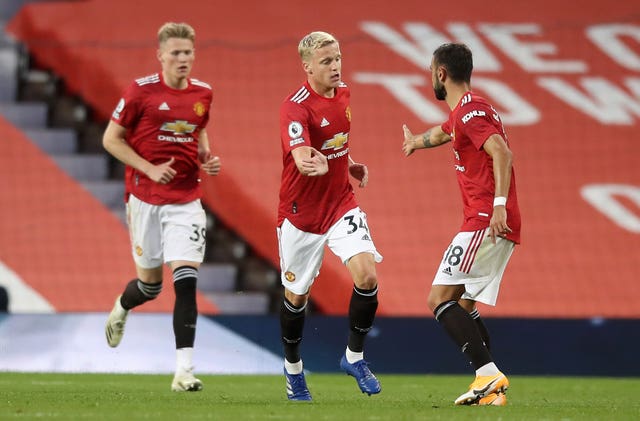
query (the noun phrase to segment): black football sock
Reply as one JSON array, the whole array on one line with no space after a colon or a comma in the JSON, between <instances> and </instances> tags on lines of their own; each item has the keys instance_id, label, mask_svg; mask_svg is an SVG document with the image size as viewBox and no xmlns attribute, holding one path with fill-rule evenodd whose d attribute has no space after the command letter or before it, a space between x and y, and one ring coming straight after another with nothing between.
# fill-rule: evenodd
<instances>
[{"instance_id":1,"label":"black football sock","mask_svg":"<svg viewBox=\"0 0 640 421\"><path fill-rule=\"evenodd\" d=\"M126 310L130 310L144 303L157 297L160 293L162 289L162 283L153 284L145 283L138 279L134 279L127 284L120 300L122 307Z\"/></svg>"},{"instance_id":2,"label":"black football sock","mask_svg":"<svg viewBox=\"0 0 640 421\"><path fill-rule=\"evenodd\" d=\"M378 291L377 287L369 290L360 289L354 286L350 302L349 311L350 332L348 342L348 348L354 352L363 352L365 337L372 327L378 305L377 293Z\"/></svg>"},{"instance_id":3,"label":"black football sock","mask_svg":"<svg viewBox=\"0 0 640 421\"><path fill-rule=\"evenodd\" d=\"M463 353L467 356L475 370L492 361L492 358L487 348L484 344L475 322L467 311L466 311L455 301L448 301L439 305L434 312L437 321L442 325L449 335L460 348Z\"/></svg>"},{"instance_id":4,"label":"black football sock","mask_svg":"<svg viewBox=\"0 0 640 421\"><path fill-rule=\"evenodd\" d=\"M291 363L296 363L301 360L300 351L300 344L302 340L305 318L306 303L301 307L297 307L284 297L280 310L280 323L283 347L286 360Z\"/></svg>"},{"instance_id":5,"label":"black football sock","mask_svg":"<svg viewBox=\"0 0 640 421\"><path fill-rule=\"evenodd\" d=\"M185 348L192 348L194 344L198 311L197 312L196 293L196 286L198 273L196 268L188 266L182 266L175 269L173 273L175 296L175 300L173 318L173 325L176 343L176 349Z\"/></svg>"},{"instance_id":6,"label":"black football sock","mask_svg":"<svg viewBox=\"0 0 640 421\"><path fill-rule=\"evenodd\" d=\"M478 310L475 307L470 314L474 320L479 331L483 341L486 347L489 351L491 350L490 343L490 338L488 330L481 317Z\"/></svg>"}]
</instances>

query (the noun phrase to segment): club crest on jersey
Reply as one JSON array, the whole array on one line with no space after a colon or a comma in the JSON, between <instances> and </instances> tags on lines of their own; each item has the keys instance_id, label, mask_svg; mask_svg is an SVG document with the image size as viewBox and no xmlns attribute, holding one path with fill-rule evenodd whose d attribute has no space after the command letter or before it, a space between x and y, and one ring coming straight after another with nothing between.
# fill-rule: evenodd
<instances>
[{"instance_id":1,"label":"club crest on jersey","mask_svg":"<svg viewBox=\"0 0 640 421\"><path fill-rule=\"evenodd\" d=\"M191 124L184 120L177 120L173 122L166 122L161 126L160 130L165 131L171 132L176 135L192 133L194 132L197 126L195 124Z\"/></svg>"},{"instance_id":2,"label":"club crest on jersey","mask_svg":"<svg viewBox=\"0 0 640 421\"><path fill-rule=\"evenodd\" d=\"M348 121L351 122L351 107L349 106L347 106L345 110L345 115Z\"/></svg>"},{"instance_id":3,"label":"club crest on jersey","mask_svg":"<svg viewBox=\"0 0 640 421\"><path fill-rule=\"evenodd\" d=\"M348 141L348 133L346 134L341 132L336 134L335 134L333 138L328 140L324 142L321 149L324 150L330 149L337 150L342 148Z\"/></svg>"},{"instance_id":4,"label":"club crest on jersey","mask_svg":"<svg viewBox=\"0 0 640 421\"><path fill-rule=\"evenodd\" d=\"M205 114L206 110L205 106L200 102L198 102L194 104L193 109L195 113L198 117L202 117Z\"/></svg>"},{"instance_id":5,"label":"club crest on jersey","mask_svg":"<svg viewBox=\"0 0 640 421\"><path fill-rule=\"evenodd\" d=\"M296 276L293 272L289 271L286 271L284 275L286 280L289 282L294 282L296 278Z\"/></svg>"}]
</instances>

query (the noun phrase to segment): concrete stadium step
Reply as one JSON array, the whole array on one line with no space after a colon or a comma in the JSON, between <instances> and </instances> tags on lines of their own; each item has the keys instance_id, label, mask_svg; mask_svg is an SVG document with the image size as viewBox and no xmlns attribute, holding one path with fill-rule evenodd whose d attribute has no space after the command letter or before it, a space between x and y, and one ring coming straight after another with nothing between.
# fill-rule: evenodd
<instances>
[{"instance_id":1,"label":"concrete stadium step","mask_svg":"<svg viewBox=\"0 0 640 421\"><path fill-rule=\"evenodd\" d=\"M198 289L205 293L230 292L235 292L238 269L236 265L228 263L204 263L200 266L198 280Z\"/></svg>"},{"instance_id":2,"label":"concrete stadium step","mask_svg":"<svg viewBox=\"0 0 640 421\"><path fill-rule=\"evenodd\" d=\"M11 46L2 46L0 49L0 101L8 102L16 100L17 94L17 80L19 57L18 53L15 47Z\"/></svg>"},{"instance_id":3,"label":"concrete stadium step","mask_svg":"<svg viewBox=\"0 0 640 421\"><path fill-rule=\"evenodd\" d=\"M75 130L71 129L46 129L38 128L36 129L25 129L23 130L32 141L45 152L52 155L67 154L74 154L77 150L77 134Z\"/></svg>"},{"instance_id":4,"label":"concrete stadium step","mask_svg":"<svg viewBox=\"0 0 640 421\"><path fill-rule=\"evenodd\" d=\"M128 226L127 222L127 218L126 209L124 202L119 206L114 208L111 208L111 212L120 220L122 224L126 227Z\"/></svg>"},{"instance_id":5,"label":"concrete stadium step","mask_svg":"<svg viewBox=\"0 0 640 421\"><path fill-rule=\"evenodd\" d=\"M24 102L45 102L48 104L53 104L59 92L59 80L54 74L42 70L28 69L21 71L19 82L20 87L19 92L19 101Z\"/></svg>"},{"instance_id":6,"label":"concrete stadium step","mask_svg":"<svg viewBox=\"0 0 640 421\"><path fill-rule=\"evenodd\" d=\"M45 128L47 124L48 108L47 104L38 102L30 103L0 103L0 113L9 121L14 125L20 128Z\"/></svg>"},{"instance_id":7,"label":"concrete stadium step","mask_svg":"<svg viewBox=\"0 0 640 421\"><path fill-rule=\"evenodd\" d=\"M19 10L22 6L31 3L33 3L40 0L2 0L0 3L0 17L7 21L11 19Z\"/></svg>"},{"instance_id":8,"label":"concrete stadium step","mask_svg":"<svg viewBox=\"0 0 640 421\"><path fill-rule=\"evenodd\" d=\"M238 279L238 289L245 291L258 291L267 292L272 290L280 284L280 279L279 272L262 259L256 256L250 255L243 259L242 264L242 269L239 274Z\"/></svg>"},{"instance_id":9,"label":"concrete stadium step","mask_svg":"<svg viewBox=\"0 0 640 421\"><path fill-rule=\"evenodd\" d=\"M270 298L268 294L261 292L217 292L213 293L205 293L205 296L211 300L218 308L222 314L244 314L263 315L269 313Z\"/></svg>"},{"instance_id":10,"label":"concrete stadium step","mask_svg":"<svg viewBox=\"0 0 640 421\"><path fill-rule=\"evenodd\" d=\"M97 181L85 181L81 184L105 205L108 209L116 209L120 207L124 207L124 185L122 181L116 180L101 180Z\"/></svg>"},{"instance_id":11,"label":"concrete stadium step","mask_svg":"<svg viewBox=\"0 0 640 421\"><path fill-rule=\"evenodd\" d=\"M72 177L81 182L88 181L96 181L108 179L108 159L106 155L102 154L84 154L82 155L63 155L53 156L56 163Z\"/></svg>"}]
</instances>

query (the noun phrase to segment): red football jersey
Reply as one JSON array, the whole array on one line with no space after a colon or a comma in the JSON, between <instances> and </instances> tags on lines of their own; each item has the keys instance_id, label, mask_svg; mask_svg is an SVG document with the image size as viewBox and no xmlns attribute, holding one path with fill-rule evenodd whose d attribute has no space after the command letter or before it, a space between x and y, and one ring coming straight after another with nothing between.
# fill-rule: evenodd
<instances>
[{"instance_id":1,"label":"red football jersey","mask_svg":"<svg viewBox=\"0 0 640 421\"><path fill-rule=\"evenodd\" d=\"M127 88L112 115L111 119L127 129L126 142L142 157L155 165L176 158L172 167L177 173L173 180L167 184L160 184L153 181L144 174L127 165L125 172L125 201L131 193L144 202L156 205L175 203L186 203L201 197L201 191L199 181L198 137L201 129L206 127L209 119L209 110L213 99L210 85L195 79L188 79L188 88L181 90L170 88L164 82L161 74L156 73L136 80Z\"/></svg>"},{"instance_id":2,"label":"red football jersey","mask_svg":"<svg viewBox=\"0 0 640 421\"><path fill-rule=\"evenodd\" d=\"M461 231L474 231L488 227L493 210L493 201L495 193L495 185L493 171L493 162L491 156L484 151L483 144L492 134L499 134L508 143L507 137L501 120L495 109L483 98L469 91L461 99L455 108L451 111L448 121L442 124L441 129L452 136L452 145L454 153L454 166L462 195L464 210L464 220ZM513 231L505 237L519 244L520 240L521 219L517 200L515 174L512 166L510 187L506 203L507 217L507 223Z\"/></svg>"},{"instance_id":3,"label":"red football jersey","mask_svg":"<svg viewBox=\"0 0 640 421\"><path fill-rule=\"evenodd\" d=\"M351 117L350 100L350 91L344 83L339 86L333 98L328 98L318 95L307 82L284 100L280 110L280 133L283 156L283 164L278 217L278 227L287 218L296 227L302 231L319 234L324 234L343 214L357 206L352 186L349 181L348 162L349 147L348 143ZM291 153L292 150L303 145L310 146L322 152L328 159L329 172L322 176L311 177L300 174Z\"/></svg>"}]
</instances>

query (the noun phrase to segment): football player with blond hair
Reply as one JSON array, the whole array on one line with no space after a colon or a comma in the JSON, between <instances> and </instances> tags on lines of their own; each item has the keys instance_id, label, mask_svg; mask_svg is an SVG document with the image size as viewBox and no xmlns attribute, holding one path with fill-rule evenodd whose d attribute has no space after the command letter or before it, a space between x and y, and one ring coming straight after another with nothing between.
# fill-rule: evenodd
<instances>
[{"instance_id":1,"label":"football player with blond hair","mask_svg":"<svg viewBox=\"0 0 640 421\"><path fill-rule=\"evenodd\" d=\"M195 58L195 31L189 24L168 22L159 28L157 57L162 71L137 79L126 88L112 115L103 137L103 145L107 151L125 165L125 198L132 253L136 268L136 278L130 281L116 300L106 324L105 332L109 346L116 347L121 342L128 313L133 309L158 296L161 292L163 279L163 264L168 265L172 272L175 300L173 316L173 326L176 348L176 371L171 387L173 391L200 391L204 385L194 376L192 358L197 320L196 287L199 267L204 257L206 216L201 203L200 173L215 177L220 172L220 159L212 154L206 129L212 98L212 89L208 84L190 77Z\"/></svg>"},{"instance_id":2,"label":"football player with blond hair","mask_svg":"<svg viewBox=\"0 0 640 421\"><path fill-rule=\"evenodd\" d=\"M351 114L349 89L341 78L342 57L338 41L327 32L312 32L301 39L298 49L307 80L285 99L280 108L280 132L283 163L277 230L281 265L281 281L284 287L284 296L280 316L287 395L290 400L307 401L312 399L306 383L300 351L306 308L312 285L319 273L326 245L344 263L352 277L354 285L349 306L349 332L347 346L339 364L343 371L355 378L361 391L370 395L381 392L380 383L368 367L363 350L365 337L372 327L378 304L378 281L375 264L383 259L373 243L365 214L358 205L349 178L351 174L363 188L368 184L368 168L363 164L354 162L349 155Z\"/></svg>"}]
</instances>

